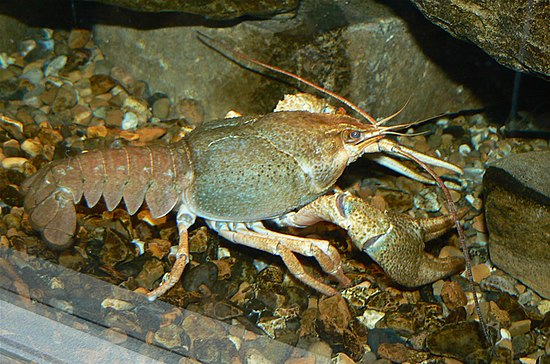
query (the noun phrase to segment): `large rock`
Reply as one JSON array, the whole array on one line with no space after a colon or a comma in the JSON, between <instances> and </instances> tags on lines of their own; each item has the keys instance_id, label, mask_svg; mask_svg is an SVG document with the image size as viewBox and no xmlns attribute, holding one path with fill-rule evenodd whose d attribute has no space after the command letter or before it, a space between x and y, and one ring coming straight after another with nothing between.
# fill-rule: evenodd
<instances>
[{"instance_id":1,"label":"large rock","mask_svg":"<svg viewBox=\"0 0 550 364\"><path fill-rule=\"evenodd\" d=\"M545 77L550 77L550 7L547 1L541 0L507 0L503 1L485 0L472 1L466 0L443 1L439 0L411 0L425 15L429 19L456 37L468 40L476 44L500 63L513 69Z\"/></svg>"},{"instance_id":2,"label":"large rock","mask_svg":"<svg viewBox=\"0 0 550 364\"><path fill-rule=\"evenodd\" d=\"M550 151L543 152L532 152L514 155L497 161L488 168L483 179L486 198L485 213L489 235L489 249L491 261L498 267L524 283L545 298L550 298Z\"/></svg>"},{"instance_id":3,"label":"large rock","mask_svg":"<svg viewBox=\"0 0 550 364\"><path fill-rule=\"evenodd\" d=\"M9 31L0 31L0 53L3 52L9 53L15 51L17 43L22 40L25 33L28 28L25 24L21 22L16 19L2 14L2 6L0 6L0 30L5 30L9 29Z\"/></svg>"},{"instance_id":4,"label":"large rock","mask_svg":"<svg viewBox=\"0 0 550 364\"><path fill-rule=\"evenodd\" d=\"M400 1L398 11L376 1L321 1L303 0L295 17L256 21L244 21L229 27L197 20L181 14L161 15L126 13L119 9L107 14L98 14L100 24L95 27L95 38L110 61L126 68L139 79L147 80L153 91L163 92L174 98L186 97L202 101L206 118L222 117L230 108L246 114L269 112L284 93L295 91L280 81L275 81L240 67L205 46L196 39L196 30L202 31L262 61L288 69L351 99L376 117L386 116L393 113L411 99L399 120L408 121L429 117L444 112L478 108L490 103L507 102L512 76L475 47L460 43L430 23L409 3Z\"/></svg>"},{"instance_id":5,"label":"large rock","mask_svg":"<svg viewBox=\"0 0 550 364\"><path fill-rule=\"evenodd\" d=\"M258 0L254 1L242 0L135 0L95 0L95 1L123 7L131 9L135 11L150 12L171 12L175 11L201 15L213 19L232 19L244 16L267 17L281 13L285 13L295 9L298 4L298 0Z\"/></svg>"}]
</instances>

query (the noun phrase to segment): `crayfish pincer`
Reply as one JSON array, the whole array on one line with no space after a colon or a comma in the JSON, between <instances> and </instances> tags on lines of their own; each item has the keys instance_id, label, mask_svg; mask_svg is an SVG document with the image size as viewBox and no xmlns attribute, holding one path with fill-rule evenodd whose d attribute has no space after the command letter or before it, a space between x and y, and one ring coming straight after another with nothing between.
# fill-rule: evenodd
<instances>
[{"instance_id":1,"label":"crayfish pincer","mask_svg":"<svg viewBox=\"0 0 550 364\"><path fill-rule=\"evenodd\" d=\"M189 259L188 230L198 216L203 218L211 228L230 241L259 249L280 256L291 272L304 283L327 295L335 294L337 290L305 273L294 253L315 257L322 269L344 286L351 282L343 273L338 252L327 241L297 237L270 231L261 222L272 219L293 225L291 212L314 201L330 190L347 165L366 153L386 152L393 154L404 149L384 136L396 128L363 123L347 115L284 111L257 117L239 117L205 122L176 144L155 144L142 147L126 147L98 150L51 162L26 181L22 189L25 194L24 206L33 227L40 232L51 247L60 249L70 246L76 229L75 206L83 197L89 207L93 207L103 196L108 210L113 210L123 199L129 213L134 214L145 201L155 219L176 210L179 241L175 262L169 278L148 295L152 300L164 293L178 281ZM455 165L407 149L407 153L426 163L460 171ZM404 170L415 179L409 170ZM399 169L398 163L392 166Z\"/></svg>"}]
</instances>

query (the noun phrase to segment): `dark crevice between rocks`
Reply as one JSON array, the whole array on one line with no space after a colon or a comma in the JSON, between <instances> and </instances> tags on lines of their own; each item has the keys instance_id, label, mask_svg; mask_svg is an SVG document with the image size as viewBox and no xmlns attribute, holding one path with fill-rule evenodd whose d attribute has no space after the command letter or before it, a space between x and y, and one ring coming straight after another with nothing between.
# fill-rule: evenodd
<instances>
[{"instance_id":1,"label":"dark crevice between rocks","mask_svg":"<svg viewBox=\"0 0 550 364\"><path fill-rule=\"evenodd\" d=\"M515 72L501 65L474 44L455 38L442 29L425 18L422 14L412 3L393 0L375 0L385 5L406 22L409 30L425 54L444 70L447 76L474 92L486 107L487 114L493 120L506 120L510 112L510 101L512 97L513 83ZM521 82L521 88L519 98L519 109L531 116L539 118L550 111L550 103L547 98L550 93L550 83L536 77L523 74ZM533 137L540 137L539 133L534 133Z\"/></svg>"}]
</instances>

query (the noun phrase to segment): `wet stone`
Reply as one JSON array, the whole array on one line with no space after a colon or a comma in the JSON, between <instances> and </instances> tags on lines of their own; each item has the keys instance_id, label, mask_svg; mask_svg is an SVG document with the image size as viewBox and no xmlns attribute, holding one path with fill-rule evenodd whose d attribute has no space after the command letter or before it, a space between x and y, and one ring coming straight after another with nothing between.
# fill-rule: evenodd
<instances>
[{"instance_id":1,"label":"wet stone","mask_svg":"<svg viewBox=\"0 0 550 364\"><path fill-rule=\"evenodd\" d=\"M465 294L460 286L457 282L446 281L443 285L441 292L441 296L443 300L449 309L454 309L467 304L467 299Z\"/></svg>"},{"instance_id":2,"label":"wet stone","mask_svg":"<svg viewBox=\"0 0 550 364\"><path fill-rule=\"evenodd\" d=\"M102 301L101 306L104 308L108 308L113 309L119 311L123 311L130 310L134 308L134 304L130 302L119 299L113 298L106 298L106 299Z\"/></svg>"},{"instance_id":3,"label":"wet stone","mask_svg":"<svg viewBox=\"0 0 550 364\"><path fill-rule=\"evenodd\" d=\"M182 341L181 336L184 332L183 328L177 325L173 324L169 324L169 325L162 327L156 332L155 331L154 339L156 343L162 346L170 349L173 348L177 348L182 345Z\"/></svg>"},{"instance_id":4,"label":"wet stone","mask_svg":"<svg viewBox=\"0 0 550 364\"><path fill-rule=\"evenodd\" d=\"M9 79L0 81L0 100L10 100L21 99L25 91L24 89L19 87L19 84L16 79Z\"/></svg>"},{"instance_id":5,"label":"wet stone","mask_svg":"<svg viewBox=\"0 0 550 364\"><path fill-rule=\"evenodd\" d=\"M57 76L59 72L65 65L67 61L67 56L65 55L61 55L51 60L45 67L44 71L44 75L47 77L53 76Z\"/></svg>"},{"instance_id":6,"label":"wet stone","mask_svg":"<svg viewBox=\"0 0 550 364\"><path fill-rule=\"evenodd\" d=\"M108 266L113 266L118 263L126 261L134 257L134 252L132 247L127 240L118 233L111 229L107 229L105 233L104 243L99 254L101 261Z\"/></svg>"},{"instance_id":7,"label":"wet stone","mask_svg":"<svg viewBox=\"0 0 550 364\"><path fill-rule=\"evenodd\" d=\"M519 320L521 321L516 321L511 324L509 328L510 334L514 337L524 334L528 333L531 329L531 320Z\"/></svg>"},{"instance_id":8,"label":"wet stone","mask_svg":"<svg viewBox=\"0 0 550 364\"><path fill-rule=\"evenodd\" d=\"M521 335L512 338L513 351L515 357L523 356L529 354L534 351L535 347L532 335L529 333Z\"/></svg>"},{"instance_id":9,"label":"wet stone","mask_svg":"<svg viewBox=\"0 0 550 364\"><path fill-rule=\"evenodd\" d=\"M124 69L123 68L118 66L114 66L111 70L111 77L112 77L116 80L129 91L132 91L135 85L135 80L133 76Z\"/></svg>"},{"instance_id":10,"label":"wet stone","mask_svg":"<svg viewBox=\"0 0 550 364\"><path fill-rule=\"evenodd\" d=\"M435 355L439 355L448 356L460 359L479 350L483 350L488 346L477 322L461 322L446 325L432 333L428 337L426 343L428 350Z\"/></svg>"},{"instance_id":11,"label":"wet stone","mask_svg":"<svg viewBox=\"0 0 550 364\"><path fill-rule=\"evenodd\" d=\"M186 120L188 124L195 127L199 125L203 122L204 118L204 111L202 106L200 102L196 100L184 98L178 101L175 108L176 112L175 118L182 118Z\"/></svg>"},{"instance_id":12,"label":"wet stone","mask_svg":"<svg viewBox=\"0 0 550 364\"><path fill-rule=\"evenodd\" d=\"M168 255L170 251L171 245L170 241L163 239L147 239L147 243L145 248L145 252L152 255L158 259L161 259Z\"/></svg>"},{"instance_id":13,"label":"wet stone","mask_svg":"<svg viewBox=\"0 0 550 364\"><path fill-rule=\"evenodd\" d=\"M268 308L272 310L276 309L284 304L286 300L284 296L275 292L271 290L257 290L256 293L256 299L264 304Z\"/></svg>"},{"instance_id":14,"label":"wet stone","mask_svg":"<svg viewBox=\"0 0 550 364\"><path fill-rule=\"evenodd\" d=\"M21 156L21 147L18 140L13 139L12 139L5 141L2 145L2 152L5 157L17 157Z\"/></svg>"},{"instance_id":15,"label":"wet stone","mask_svg":"<svg viewBox=\"0 0 550 364\"><path fill-rule=\"evenodd\" d=\"M319 302L319 320L323 325L326 332L330 335L342 335L345 329L347 329L350 323L352 317L350 313L346 302L341 295L336 295L331 297L323 297Z\"/></svg>"},{"instance_id":16,"label":"wet stone","mask_svg":"<svg viewBox=\"0 0 550 364\"><path fill-rule=\"evenodd\" d=\"M189 248L191 253L203 253L207 250L208 246L208 229L205 227L201 227L195 230L190 234L189 241Z\"/></svg>"},{"instance_id":17,"label":"wet stone","mask_svg":"<svg viewBox=\"0 0 550 364\"><path fill-rule=\"evenodd\" d=\"M103 333L103 337L107 340L115 344L121 344L127 341L128 337L127 334L117 329L107 328L109 329L104 330Z\"/></svg>"},{"instance_id":18,"label":"wet stone","mask_svg":"<svg viewBox=\"0 0 550 364\"><path fill-rule=\"evenodd\" d=\"M388 359L396 363L411 362L418 363L423 361L428 358L428 353L419 352L406 348L404 344L398 343L384 343L379 346L377 353L382 358Z\"/></svg>"},{"instance_id":19,"label":"wet stone","mask_svg":"<svg viewBox=\"0 0 550 364\"><path fill-rule=\"evenodd\" d=\"M73 49L68 55L67 63L66 64L62 71L62 73L68 77L73 83L83 80L85 84L89 85L89 80L81 78L85 75L79 70L84 68L83 67L89 60L92 55L88 49ZM87 96L91 95L91 89L89 93L85 93L87 94L80 93L81 96ZM80 87L78 88L84 89L84 87Z\"/></svg>"},{"instance_id":20,"label":"wet stone","mask_svg":"<svg viewBox=\"0 0 550 364\"><path fill-rule=\"evenodd\" d=\"M145 262L142 269L136 277L135 279L137 284L141 287L144 287L150 290L154 288L155 283L164 275L164 268L161 261L157 259L150 259Z\"/></svg>"},{"instance_id":21,"label":"wet stone","mask_svg":"<svg viewBox=\"0 0 550 364\"><path fill-rule=\"evenodd\" d=\"M19 78L24 79L31 83L31 84L36 85L43 79L44 75L41 69L35 68L25 71Z\"/></svg>"},{"instance_id":22,"label":"wet stone","mask_svg":"<svg viewBox=\"0 0 550 364\"><path fill-rule=\"evenodd\" d=\"M182 282L183 286L186 291L197 291L201 285L205 285L210 288L212 287L217 280L218 274L218 269L215 263L210 262L206 262L195 267L186 272L183 278Z\"/></svg>"},{"instance_id":23,"label":"wet stone","mask_svg":"<svg viewBox=\"0 0 550 364\"><path fill-rule=\"evenodd\" d=\"M129 334L142 332L142 328L139 324L140 320L134 312L128 311L116 311L112 310L114 311L109 311L105 317L105 322L109 327L119 329Z\"/></svg>"},{"instance_id":24,"label":"wet stone","mask_svg":"<svg viewBox=\"0 0 550 364\"><path fill-rule=\"evenodd\" d=\"M65 250L60 253L58 260L59 264L67 268L77 271L81 271L85 264L86 263L84 257L78 251L74 250Z\"/></svg>"},{"instance_id":25,"label":"wet stone","mask_svg":"<svg viewBox=\"0 0 550 364\"><path fill-rule=\"evenodd\" d=\"M550 245L546 232L550 230L550 151L517 154L499 160L490 166L484 176L483 181L486 197L486 216L489 235L489 247L491 261L498 267L534 290L543 297L550 298L550 266L548 262L550 258Z\"/></svg>"},{"instance_id":26,"label":"wet stone","mask_svg":"<svg viewBox=\"0 0 550 364\"><path fill-rule=\"evenodd\" d=\"M504 274L491 274L490 276L482 280L480 284L481 288L485 291L491 290L503 292L507 293L512 296L518 296L519 292L516 286L518 282L513 278Z\"/></svg>"},{"instance_id":27,"label":"wet stone","mask_svg":"<svg viewBox=\"0 0 550 364\"><path fill-rule=\"evenodd\" d=\"M58 113L71 108L76 104L77 100L77 95L74 88L70 84L65 84L60 88L58 90L52 105L52 112Z\"/></svg>"},{"instance_id":28,"label":"wet stone","mask_svg":"<svg viewBox=\"0 0 550 364\"><path fill-rule=\"evenodd\" d=\"M121 129L126 130L133 130L137 128L139 124L139 119L137 115L133 112L125 112L120 125Z\"/></svg>"},{"instance_id":29,"label":"wet stone","mask_svg":"<svg viewBox=\"0 0 550 364\"><path fill-rule=\"evenodd\" d=\"M153 116L154 116L160 119L167 119L170 113L170 108L171 104L170 99L166 98L160 98L153 103L152 108Z\"/></svg>"},{"instance_id":30,"label":"wet stone","mask_svg":"<svg viewBox=\"0 0 550 364\"><path fill-rule=\"evenodd\" d=\"M266 289L268 290L273 289L274 286L278 286L283 283L284 277L284 272L281 268L274 266L269 266L259 271L256 281L259 289Z\"/></svg>"},{"instance_id":31,"label":"wet stone","mask_svg":"<svg viewBox=\"0 0 550 364\"><path fill-rule=\"evenodd\" d=\"M116 81L109 76L103 75L95 75L90 78L90 84L93 95L103 94L109 91L116 85Z\"/></svg>"}]
</instances>

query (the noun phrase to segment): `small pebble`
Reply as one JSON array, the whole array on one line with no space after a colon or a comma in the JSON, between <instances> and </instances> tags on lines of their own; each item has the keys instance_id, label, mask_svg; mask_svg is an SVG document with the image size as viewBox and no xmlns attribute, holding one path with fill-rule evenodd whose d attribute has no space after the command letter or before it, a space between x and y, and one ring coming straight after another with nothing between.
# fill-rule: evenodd
<instances>
[{"instance_id":1,"label":"small pebble","mask_svg":"<svg viewBox=\"0 0 550 364\"><path fill-rule=\"evenodd\" d=\"M168 118L168 117L170 113L170 105L171 107L170 99L166 98L160 98L154 102L152 109L153 115L154 116L162 120Z\"/></svg>"},{"instance_id":2,"label":"small pebble","mask_svg":"<svg viewBox=\"0 0 550 364\"><path fill-rule=\"evenodd\" d=\"M71 109L71 114L72 112L73 119L76 124L85 126L88 125L91 120L92 116L92 112L87 106L83 105L77 105Z\"/></svg>"},{"instance_id":3,"label":"small pebble","mask_svg":"<svg viewBox=\"0 0 550 364\"><path fill-rule=\"evenodd\" d=\"M24 165L28 162L28 158L18 157L7 157L2 160L1 164L4 169L12 169L17 170L22 172L23 170Z\"/></svg>"},{"instance_id":4,"label":"small pebble","mask_svg":"<svg viewBox=\"0 0 550 364\"><path fill-rule=\"evenodd\" d=\"M483 263L472 266L472 273L474 281L478 283L489 276L491 273L490 269L487 264Z\"/></svg>"},{"instance_id":5,"label":"small pebble","mask_svg":"<svg viewBox=\"0 0 550 364\"><path fill-rule=\"evenodd\" d=\"M522 364L535 364L537 363L537 359L533 358L525 357L521 357L523 358L519 358L519 362Z\"/></svg>"},{"instance_id":6,"label":"small pebble","mask_svg":"<svg viewBox=\"0 0 550 364\"><path fill-rule=\"evenodd\" d=\"M169 325L162 327L155 333L154 338L155 342L160 345L169 349L174 348L179 348L182 344L181 336L184 331L182 327L174 324L169 324Z\"/></svg>"},{"instance_id":7,"label":"small pebble","mask_svg":"<svg viewBox=\"0 0 550 364\"><path fill-rule=\"evenodd\" d=\"M102 308L111 308L118 311L124 311L133 309L135 306L133 303L118 299L112 298L108 298L104 300L103 300L101 304Z\"/></svg>"},{"instance_id":8,"label":"small pebble","mask_svg":"<svg viewBox=\"0 0 550 364\"><path fill-rule=\"evenodd\" d=\"M123 68L118 66L114 66L111 70L111 77L112 77L123 85L126 89L131 90L133 89L136 82L133 76L124 69Z\"/></svg>"},{"instance_id":9,"label":"small pebble","mask_svg":"<svg viewBox=\"0 0 550 364\"><path fill-rule=\"evenodd\" d=\"M308 351L316 355L328 358L332 358L332 349L330 345L323 341L317 341L313 343L308 347Z\"/></svg>"},{"instance_id":10,"label":"small pebble","mask_svg":"<svg viewBox=\"0 0 550 364\"><path fill-rule=\"evenodd\" d=\"M419 209L429 212L436 212L441 209L441 205L438 199L437 193L431 189L425 188L418 194L414 196L414 206Z\"/></svg>"},{"instance_id":11,"label":"small pebble","mask_svg":"<svg viewBox=\"0 0 550 364\"><path fill-rule=\"evenodd\" d=\"M139 136L139 140L145 143L150 142L154 140L156 140L163 136L166 132L166 129L160 127L156 127L152 126L154 127L146 127L136 130L136 132Z\"/></svg>"},{"instance_id":12,"label":"small pebble","mask_svg":"<svg viewBox=\"0 0 550 364\"><path fill-rule=\"evenodd\" d=\"M465 198L470 204L470 205L478 211L479 211L482 209L483 205L482 200L479 198L472 196L474 195L468 194Z\"/></svg>"},{"instance_id":13,"label":"small pebble","mask_svg":"<svg viewBox=\"0 0 550 364\"><path fill-rule=\"evenodd\" d=\"M55 277L50 280L50 288L53 289L64 289L64 284L62 280L57 277Z\"/></svg>"},{"instance_id":14,"label":"small pebble","mask_svg":"<svg viewBox=\"0 0 550 364\"><path fill-rule=\"evenodd\" d=\"M103 331L103 337L110 342L116 344L121 344L127 341L128 337L126 333L119 329L115 328L108 328Z\"/></svg>"},{"instance_id":15,"label":"small pebble","mask_svg":"<svg viewBox=\"0 0 550 364\"><path fill-rule=\"evenodd\" d=\"M20 42L19 41L18 48L19 52L23 57L27 56L30 52L36 48L37 44L35 40L33 39L28 39Z\"/></svg>"},{"instance_id":16,"label":"small pebble","mask_svg":"<svg viewBox=\"0 0 550 364\"><path fill-rule=\"evenodd\" d=\"M446 281L442 288L441 295L442 299L445 303L449 309L455 309L459 307L467 305L467 298L462 289L460 285L456 282Z\"/></svg>"},{"instance_id":17,"label":"small pebble","mask_svg":"<svg viewBox=\"0 0 550 364\"><path fill-rule=\"evenodd\" d=\"M87 44L91 37L91 33L89 30L83 29L72 29L69 35L68 41L68 45L70 49L82 48Z\"/></svg>"},{"instance_id":18,"label":"small pebble","mask_svg":"<svg viewBox=\"0 0 550 364\"><path fill-rule=\"evenodd\" d=\"M118 109L112 109L114 110L110 110L105 113L105 122L107 126L111 127L120 128L122 124L125 115L122 110ZM97 113L93 112L97 117L101 117L101 113ZM103 109L99 109L103 111L105 110Z\"/></svg>"},{"instance_id":19,"label":"small pebble","mask_svg":"<svg viewBox=\"0 0 550 364\"><path fill-rule=\"evenodd\" d=\"M367 309L363 312L362 316L357 318L359 322L360 322L369 329L373 329L376 328L376 324L385 316L385 313L380 311Z\"/></svg>"},{"instance_id":20,"label":"small pebble","mask_svg":"<svg viewBox=\"0 0 550 364\"><path fill-rule=\"evenodd\" d=\"M524 334L528 333L531 329L531 320L525 319L527 320L523 320L512 322L508 330L513 338L514 337Z\"/></svg>"},{"instance_id":21,"label":"small pebble","mask_svg":"<svg viewBox=\"0 0 550 364\"><path fill-rule=\"evenodd\" d=\"M459 152L462 156L467 157L471 152L471 148L467 144L463 144L459 146Z\"/></svg>"},{"instance_id":22,"label":"small pebble","mask_svg":"<svg viewBox=\"0 0 550 364\"><path fill-rule=\"evenodd\" d=\"M20 77L20 79L25 79L27 80L34 85L36 85L42 80L44 75L41 69L33 68L23 73Z\"/></svg>"},{"instance_id":23,"label":"small pebble","mask_svg":"<svg viewBox=\"0 0 550 364\"><path fill-rule=\"evenodd\" d=\"M67 83L58 89L55 97L52 104L52 112L58 113L71 108L76 104L78 96L73 86Z\"/></svg>"},{"instance_id":24,"label":"small pebble","mask_svg":"<svg viewBox=\"0 0 550 364\"><path fill-rule=\"evenodd\" d=\"M550 300L542 300L538 303L537 307L538 311L543 315L546 315L549 311L550 313Z\"/></svg>"},{"instance_id":25,"label":"small pebble","mask_svg":"<svg viewBox=\"0 0 550 364\"><path fill-rule=\"evenodd\" d=\"M2 151L5 157L17 157L21 156L21 147L18 141L14 139L12 139L5 141L2 145Z\"/></svg>"},{"instance_id":26,"label":"small pebble","mask_svg":"<svg viewBox=\"0 0 550 364\"><path fill-rule=\"evenodd\" d=\"M108 134L108 129L104 126L91 126L86 129L87 133L87 136L90 138L98 137L103 138Z\"/></svg>"},{"instance_id":27,"label":"small pebble","mask_svg":"<svg viewBox=\"0 0 550 364\"><path fill-rule=\"evenodd\" d=\"M113 80L110 76L102 75L95 75L90 78L90 82L91 90L93 95L98 95L103 94L111 90L116 84L115 80Z\"/></svg>"},{"instance_id":28,"label":"small pebble","mask_svg":"<svg viewBox=\"0 0 550 364\"><path fill-rule=\"evenodd\" d=\"M138 126L138 118L136 114L132 112L126 112L122 120L121 127L124 130L132 130L137 128Z\"/></svg>"},{"instance_id":29,"label":"small pebble","mask_svg":"<svg viewBox=\"0 0 550 364\"><path fill-rule=\"evenodd\" d=\"M64 67L67 61L67 56L63 55L62 55L53 59L46 67L44 71L44 75L47 77L53 76L57 76L59 71Z\"/></svg>"}]
</instances>

